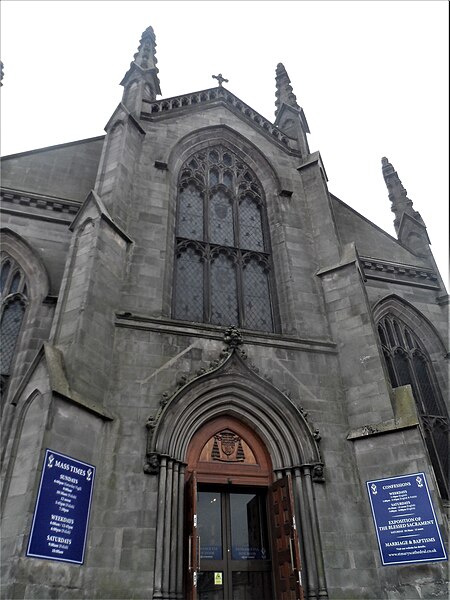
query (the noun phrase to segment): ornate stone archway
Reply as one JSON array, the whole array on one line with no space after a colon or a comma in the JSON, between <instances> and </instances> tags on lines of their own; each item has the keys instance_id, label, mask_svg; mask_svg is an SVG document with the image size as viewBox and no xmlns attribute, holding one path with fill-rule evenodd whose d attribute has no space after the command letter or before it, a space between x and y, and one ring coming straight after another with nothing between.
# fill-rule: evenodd
<instances>
[{"instance_id":1,"label":"ornate stone archway","mask_svg":"<svg viewBox=\"0 0 450 600\"><path fill-rule=\"evenodd\" d=\"M218 359L191 379L183 382L175 393L165 398L158 414L147 422L148 434L146 473L158 476L158 505L153 600L183 598L183 548L180 542L184 529L183 510L185 473L188 447L195 433L211 420L223 417L235 419L255 432L266 448L273 468L273 480L280 479L287 474L291 474L294 490L296 515L302 531L301 547L306 578L304 585L307 599L327 598L321 546L313 483L324 483L323 464L318 444L320 436L308 422L302 409L258 373L256 368L249 365L242 347L242 338L237 329L229 328L224 336L226 346Z\"/></svg>"}]
</instances>

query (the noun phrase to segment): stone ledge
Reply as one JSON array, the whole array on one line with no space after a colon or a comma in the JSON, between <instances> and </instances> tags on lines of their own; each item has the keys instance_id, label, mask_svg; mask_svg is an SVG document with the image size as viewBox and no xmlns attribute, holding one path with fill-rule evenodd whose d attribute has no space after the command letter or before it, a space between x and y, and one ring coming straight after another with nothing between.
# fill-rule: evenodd
<instances>
[{"instance_id":1,"label":"stone ledge","mask_svg":"<svg viewBox=\"0 0 450 600\"><path fill-rule=\"evenodd\" d=\"M45 361L48 375L51 392L60 397L78 406L79 406L101 418L108 421L114 420L114 416L102 406L71 389L67 380L64 367L64 360L63 353L57 348L53 346L48 342L44 342L32 362L10 402L13 406L17 406L21 395L35 370L41 361Z\"/></svg>"},{"instance_id":2,"label":"stone ledge","mask_svg":"<svg viewBox=\"0 0 450 600\"><path fill-rule=\"evenodd\" d=\"M6 202L23 206L28 206L39 209L50 210L64 214L76 215L82 203L65 198L60 198L33 193L20 190L16 190L8 188L1 188L1 199Z\"/></svg>"},{"instance_id":3,"label":"stone ledge","mask_svg":"<svg viewBox=\"0 0 450 600\"><path fill-rule=\"evenodd\" d=\"M190 336L222 341L224 328L220 326L184 322L170 319L148 317L127 312L117 312L115 322L116 327L136 329L178 335ZM328 340L313 340L283 336L279 334L267 334L251 331L241 330L244 336L244 344L249 345L259 345L298 351L304 351L337 354L336 344Z\"/></svg>"},{"instance_id":4,"label":"stone ledge","mask_svg":"<svg viewBox=\"0 0 450 600\"><path fill-rule=\"evenodd\" d=\"M393 389L392 403L394 414L394 418L389 420L377 423L369 424L351 430L347 435L347 439L352 441L359 439L405 429L413 428L419 426L419 421L415 401L413 395L410 384Z\"/></svg>"},{"instance_id":5,"label":"stone ledge","mask_svg":"<svg viewBox=\"0 0 450 600\"><path fill-rule=\"evenodd\" d=\"M71 389L67 380L64 369L64 359L61 351L48 343L44 343L44 350L46 362L48 370L51 387L53 392L74 404L80 406L85 409L106 420L114 420L114 417L104 408L93 401L83 396L77 392Z\"/></svg>"},{"instance_id":6,"label":"stone ledge","mask_svg":"<svg viewBox=\"0 0 450 600\"><path fill-rule=\"evenodd\" d=\"M403 264L360 256L360 263L363 268L366 279L374 279L393 282L399 284L404 284L421 287L436 289L440 288L437 277L434 271L430 269Z\"/></svg>"},{"instance_id":7,"label":"stone ledge","mask_svg":"<svg viewBox=\"0 0 450 600\"><path fill-rule=\"evenodd\" d=\"M4 207L0 207L0 213L13 215L11 216L25 217L28 219L44 221L59 224L70 226L72 221L68 219L64 219L40 213L31 213L25 210L16 210Z\"/></svg>"}]
</instances>

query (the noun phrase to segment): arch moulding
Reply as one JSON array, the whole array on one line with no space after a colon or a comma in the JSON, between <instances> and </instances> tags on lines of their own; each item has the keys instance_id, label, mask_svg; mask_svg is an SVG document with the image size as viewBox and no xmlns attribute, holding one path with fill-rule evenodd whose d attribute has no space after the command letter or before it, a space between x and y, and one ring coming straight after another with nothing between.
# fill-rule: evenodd
<instances>
[{"instance_id":1,"label":"arch moulding","mask_svg":"<svg viewBox=\"0 0 450 600\"><path fill-rule=\"evenodd\" d=\"M319 433L310 426L302 409L271 383L259 375L255 367L248 364L245 353L239 347L242 343L242 335L233 327L226 330L224 339L227 346L222 352L219 359L211 363L208 369L202 369L190 379L179 382L179 389L163 398L159 412L147 421L148 434L145 473L157 476L156 552L155 557L153 600L183 599L183 545L179 543L184 531L184 496L189 447L197 432L207 430L210 424L212 432L216 423L242 424L242 429L253 432L264 446L272 469L268 474L269 483L288 475L292 476L296 519L301 526L302 536L300 544L303 557L303 573L308 599L327 598L322 551L313 482L323 483L323 463L318 445Z\"/></svg>"}]
</instances>

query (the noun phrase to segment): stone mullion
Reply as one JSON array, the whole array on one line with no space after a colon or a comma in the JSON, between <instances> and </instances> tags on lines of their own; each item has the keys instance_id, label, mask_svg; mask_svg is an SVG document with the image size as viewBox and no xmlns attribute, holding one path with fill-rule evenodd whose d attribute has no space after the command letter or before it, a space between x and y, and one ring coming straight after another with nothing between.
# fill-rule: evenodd
<instances>
[{"instance_id":1,"label":"stone mullion","mask_svg":"<svg viewBox=\"0 0 450 600\"><path fill-rule=\"evenodd\" d=\"M211 323L211 255L209 223L209 213L210 193L208 183L204 191L203 235L205 247L204 277L203 300L203 306L204 322ZM209 181L209 169L206 169L206 177Z\"/></svg>"},{"instance_id":2,"label":"stone mullion","mask_svg":"<svg viewBox=\"0 0 450 600\"><path fill-rule=\"evenodd\" d=\"M238 316L238 322L240 327L246 327L244 299L243 262L241 248L240 228L239 217L239 201L237 196L233 194L233 216L234 236L234 240L236 248L236 272L237 294Z\"/></svg>"},{"instance_id":3,"label":"stone mullion","mask_svg":"<svg viewBox=\"0 0 450 600\"><path fill-rule=\"evenodd\" d=\"M235 256L236 272L237 294L238 318L239 326L245 328L247 325L245 319L244 292L243 262L242 253L240 250L237 250Z\"/></svg>"},{"instance_id":4,"label":"stone mullion","mask_svg":"<svg viewBox=\"0 0 450 600\"><path fill-rule=\"evenodd\" d=\"M209 244L205 244L204 260L203 279L203 305L204 323L211 323L211 264L212 260L211 255L211 249Z\"/></svg>"}]
</instances>

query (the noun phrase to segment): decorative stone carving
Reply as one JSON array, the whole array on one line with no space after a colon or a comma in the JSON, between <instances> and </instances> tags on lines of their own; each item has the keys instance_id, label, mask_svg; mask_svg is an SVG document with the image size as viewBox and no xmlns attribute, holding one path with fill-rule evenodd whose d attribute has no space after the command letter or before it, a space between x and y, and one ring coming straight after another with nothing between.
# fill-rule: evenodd
<instances>
[{"instance_id":1,"label":"decorative stone carving","mask_svg":"<svg viewBox=\"0 0 450 600\"><path fill-rule=\"evenodd\" d=\"M180 388L184 386L188 381L188 375L184 374L182 374L177 377L177 386Z\"/></svg>"},{"instance_id":2,"label":"decorative stone carving","mask_svg":"<svg viewBox=\"0 0 450 600\"><path fill-rule=\"evenodd\" d=\"M323 465L319 464L318 464L313 467L312 478L312 480L316 483L323 483L325 482L324 471Z\"/></svg>"},{"instance_id":3,"label":"decorative stone carving","mask_svg":"<svg viewBox=\"0 0 450 600\"><path fill-rule=\"evenodd\" d=\"M160 455L156 450L154 442L154 433L157 428L161 415L166 411L166 406L174 400L183 388L189 389L189 385L197 379L211 376L216 370L225 365L228 373L240 373L240 365L243 366L242 361L246 361L246 368L267 382L265 385L272 385L272 378L266 374L259 375L260 371L254 364L248 362L246 353L241 347L244 342L242 334L236 327L232 326L225 329L223 337L226 346L221 350L218 358L210 361L208 366L199 368L193 373L180 373L177 378L175 389L163 392L158 411L148 418L146 425L148 431L146 463L143 471L148 474L159 474ZM246 464L255 464L255 458L251 449L246 442L229 429L218 433L210 440L203 450L201 460L208 462L242 462ZM290 392L286 389L282 392L289 404L296 407L300 417L304 420L316 447L316 457L322 462L320 450L318 446L321 437L319 432L308 419L308 414L297 401L292 400ZM324 482L323 463L321 462L312 467L312 480L319 483Z\"/></svg>"},{"instance_id":4,"label":"decorative stone carving","mask_svg":"<svg viewBox=\"0 0 450 600\"><path fill-rule=\"evenodd\" d=\"M242 345L244 342L242 334L235 326L230 326L232 327L227 328L224 334L224 341L227 346L230 350Z\"/></svg>"},{"instance_id":5,"label":"decorative stone carving","mask_svg":"<svg viewBox=\"0 0 450 600\"><path fill-rule=\"evenodd\" d=\"M232 430L227 428L215 433L206 443L201 450L199 460L200 463L219 463L231 464L240 463L248 465L257 465L257 459L252 449L246 440Z\"/></svg>"},{"instance_id":6,"label":"decorative stone carving","mask_svg":"<svg viewBox=\"0 0 450 600\"><path fill-rule=\"evenodd\" d=\"M240 437L229 430L224 430L214 436L214 443L211 454L211 459L223 462L241 462L245 461L245 454L242 446L242 442Z\"/></svg>"},{"instance_id":7,"label":"decorative stone carving","mask_svg":"<svg viewBox=\"0 0 450 600\"><path fill-rule=\"evenodd\" d=\"M155 475L159 474L160 466L160 456L156 453L152 453L148 455L147 456L147 461L144 467L144 471L146 474Z\"/></svg>"},{"instance_id":8,"label":"decorative stone carving","mask_svg":"<svg viewBox=\"0 0 450 600\"><path fill-rule=\"evenodd\" d=\"M362 434L365 435L370 435L378 432L378 431L377 427L370 425L365 425L362 429Z\"/></svg>"}]
</instances>

